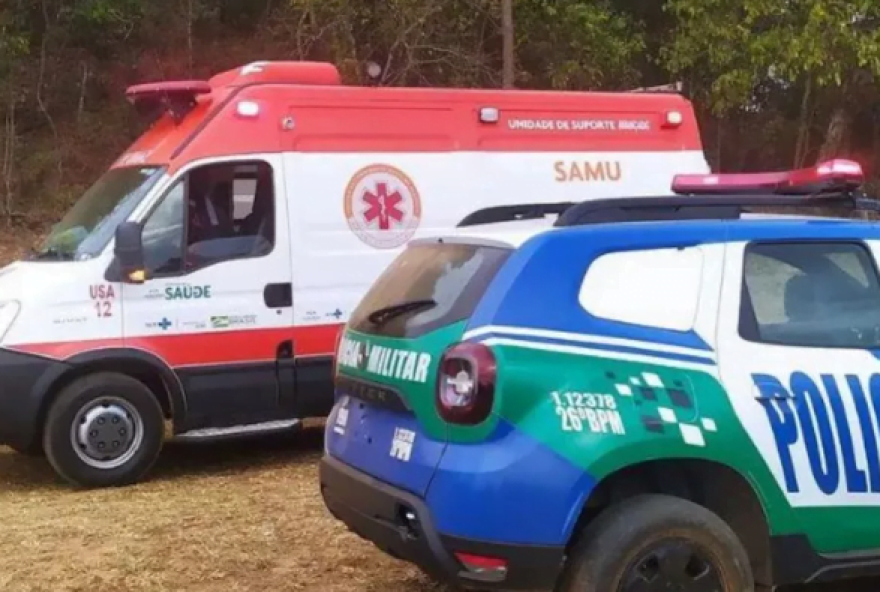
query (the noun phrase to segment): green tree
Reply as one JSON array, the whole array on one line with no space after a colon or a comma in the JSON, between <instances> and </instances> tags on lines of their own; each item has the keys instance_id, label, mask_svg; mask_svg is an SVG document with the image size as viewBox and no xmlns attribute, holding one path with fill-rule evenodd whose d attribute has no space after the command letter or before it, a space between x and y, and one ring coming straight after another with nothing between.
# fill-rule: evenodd
<instances>
[{"instance_id":1,"label":"green tree","mask_svg":"<svg viewBox=\"0 0 880 592\"><path fill-rule=\"evenodd\" d=\"M515 4L517 24L517 59L521 68L520 77L530 87L587 90L621 90L638 85L643 77L636 66L645 49L644 25L619 8L618 3L604 0L517 0Z\"/></svg>"},{"instance_id":2,"label":"green tree","mask_svg":"<svg viewBox=\"0 0 880 592\"><path fill-rule=\"evenodd\" d=\"M848 152L852 121L863 107L866 93L872 93L880 72L880 4L873 0L666 0L666 10L674 16L676 24L660 57L670 72L687 77L698 100L705 101L716 114L759 110L768 101L767 90L771 91L770 101L793 91L801 95L798 140L801 161L805 152L802 145L809 130L808 123L818 101L831 102L826 138L819 154L824 157Z\"/></svg>"}]
</instances>

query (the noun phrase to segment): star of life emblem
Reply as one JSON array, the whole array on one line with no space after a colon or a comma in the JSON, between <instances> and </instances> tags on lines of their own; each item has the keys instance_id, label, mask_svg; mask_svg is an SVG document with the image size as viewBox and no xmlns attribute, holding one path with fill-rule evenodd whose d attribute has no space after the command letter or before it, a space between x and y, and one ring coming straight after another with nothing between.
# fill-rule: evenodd
<instances>
[{"instance_id":1,"label":"star of life emblem","mask_svg":"<svg viewBox=\"0 0 880 592\"><path fill-rule=\"evenodd\" d=\"M413 181L403 172L389 165L377 164L362 168L353 176L345 190L344 207L347 223L356 236L365 243L377 249L392 249L403 245L412 238L421 221L421 205L419 193Z\"/></svg>"}]
</instances>

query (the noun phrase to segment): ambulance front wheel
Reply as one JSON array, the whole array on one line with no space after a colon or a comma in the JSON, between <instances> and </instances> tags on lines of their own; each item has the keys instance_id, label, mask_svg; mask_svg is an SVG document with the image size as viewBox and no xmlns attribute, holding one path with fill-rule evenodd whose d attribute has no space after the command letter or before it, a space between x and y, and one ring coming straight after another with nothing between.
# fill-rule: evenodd
<instances>
[{"instance_id":1,"label":"ambulance front wheel","mask_svg":"<svg viewBox=\"0 0 880 592\"><path fill-rule=\"evenodd\" d=\"M558 592L640 592L674 590L684 592L714 590L722 592L741 592L755 589L752 572L746 551L735 533L721 518L703 507L684 499L662 495L640 495L612 506L597 517L582 534L569 558Z\"/></svg>"},{"instance_id":2,"label":"ambulance front wheel","mask_svg":"<svg viewBox=\"0 0 880 592\"><path fill-rule=\"evenodd\" d=\"M101 372L76 379L62 390L50 408L44 430L43 445L47 458L57 473L73 485L89 488L123 486L137 482L148 472L157 459L162 447L164 436L164 417L161 407L151 390L138 380L119 373Z\"/></svg>"}]
</instances>

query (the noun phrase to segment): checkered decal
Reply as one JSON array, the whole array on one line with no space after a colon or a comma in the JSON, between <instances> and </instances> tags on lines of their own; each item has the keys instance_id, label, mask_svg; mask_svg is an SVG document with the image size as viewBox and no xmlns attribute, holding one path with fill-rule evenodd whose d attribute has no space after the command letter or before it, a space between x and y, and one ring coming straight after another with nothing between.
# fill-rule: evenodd
<instances>
[{"instance_id":1,"label":"checkered decal","mask_svg":"<svg viewBox=\"0 0 880 592\"><path fill-rule=\"evenodd\" d=\"M619 377L612 373L608 373L607 378L613 382L618 396L631 398L640 410L642 423L647 431L658 434L665 434L669 430L677 430L686 444L699 447L705 447L705 432L717 432L717 426L714 419L704 417L695 422L681 421L681 417L695 417L694 401L680 380L674 380L671 386L666 386L657 374L645 373L624 378Z\"/></svg>"}]
</instances>

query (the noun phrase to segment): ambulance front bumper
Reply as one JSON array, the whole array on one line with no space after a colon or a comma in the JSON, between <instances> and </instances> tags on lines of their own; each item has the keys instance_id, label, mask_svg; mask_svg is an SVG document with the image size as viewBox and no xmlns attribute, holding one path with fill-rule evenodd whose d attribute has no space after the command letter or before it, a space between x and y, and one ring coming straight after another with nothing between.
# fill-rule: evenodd
<instances>
[{"instance_id":1,"label":"ambulance front bumper","mask_svg":"<svg viewBox=\"0 0 880 592\"><path fill-rule=\"evenodd\" d=\"M552 590L561 571L564 557L564 547L513 545L468 540L444 535L434 529L430 512L422 499L371 477L326 454L319 465L319 477L322 496L329 511L359 536L371 542L390 555L414 564L436 579L466 588L485 590ZM455 552L503 559L508 569L502 578L487 576L467 570L455 558Z\"/></svg>"},{"instance_id":2,"label":"ambulance front bumper","mask_svg":"<svg viewBox=\"0 0 880 592\"><path fill-rule=\"evenodd\" d=\"M40 410L51 384L67 367L64 363L37 356L0 348L0 445L8 445L20 450L25 450L38 443Z\"/></svg>"}]
</instances>

